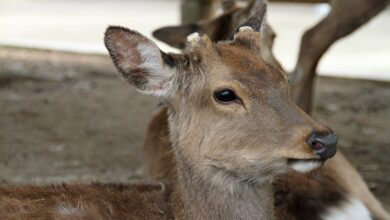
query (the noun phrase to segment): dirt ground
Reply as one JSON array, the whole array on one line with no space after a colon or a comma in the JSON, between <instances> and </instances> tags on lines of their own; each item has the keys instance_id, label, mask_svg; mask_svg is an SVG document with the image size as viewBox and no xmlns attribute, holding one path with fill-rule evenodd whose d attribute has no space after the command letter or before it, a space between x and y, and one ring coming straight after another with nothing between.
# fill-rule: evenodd
<instances>
[{"instance_id":1,"label":"dirt ground","mask_svg":"<svg viewBox=\"0 0 390 220\"><path fill-rule=\"evenodd\" d=\"M0 48L0 184L47 183L56 183L66 181L89 182L93 181L112 182L124 182L142 177L141 165L142 161L141 153L144 134L148 122L158 102L152 98L140 95L125 82L116 72L108 57L11 48ZM318 120L330 126L340 135L339 148L359 170L375 194L384 202L386 207L390 210L390 83L345 79L325 78L318 79L314 115Z\"/></svg>"}]
</instances>

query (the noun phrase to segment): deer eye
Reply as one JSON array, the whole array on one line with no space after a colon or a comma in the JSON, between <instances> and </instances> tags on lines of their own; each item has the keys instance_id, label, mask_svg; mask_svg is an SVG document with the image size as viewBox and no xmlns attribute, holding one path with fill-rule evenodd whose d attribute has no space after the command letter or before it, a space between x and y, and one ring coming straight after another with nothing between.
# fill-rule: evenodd
<instances>
[{"instance_id":1,"label":"deer eye","mask_svg":"<svg viewBox=\"0 0 390 220\"><path fill-rule=\"evenodd\" d=\"M230 89L224 89L214 92L214 99L218 102L224 104L230 104L228 103L239 101L239 100L235 93Z\"/></svg>"}]
</instances>

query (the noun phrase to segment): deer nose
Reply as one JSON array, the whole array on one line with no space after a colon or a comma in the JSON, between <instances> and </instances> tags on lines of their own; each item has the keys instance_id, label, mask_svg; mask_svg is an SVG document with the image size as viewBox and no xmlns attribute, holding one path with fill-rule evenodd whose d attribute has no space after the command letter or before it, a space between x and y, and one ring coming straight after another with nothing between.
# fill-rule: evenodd
<instances>
[{"instance_id":1,"label":"deer nose","mask_svg":"<svg viewBox=\"0 0 390 220\"><path fill-rule=\"evenodd\" d=\"M307 141L308 144L320 158L321 160L325 160L330 158L334 156L337 150L336 148L338 140L338 138L336 134L332 132L325 133L313 132L312 132Z\"/></svg>"}]
</instances>

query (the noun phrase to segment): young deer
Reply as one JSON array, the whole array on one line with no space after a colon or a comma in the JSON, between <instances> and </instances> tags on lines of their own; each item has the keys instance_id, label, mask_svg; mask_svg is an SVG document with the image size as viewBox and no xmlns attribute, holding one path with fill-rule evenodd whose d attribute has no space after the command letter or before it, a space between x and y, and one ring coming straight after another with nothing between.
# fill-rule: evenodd
<instances>
[{"instance_id":1,"label":"young deer","mask_svg":"<svg viewBox=\"0 0 390 220\"><path fill-rule=\"evenodd\" d=\"M292 213L299 219L299 215L308 215L320 218L326 211L331 212L335 208L346 212L356 204L356 208L361 206L360 201L358 205L354 200L348 201L352 196L359 199L367 206L374 217L383 220L390 219L390 215L385 211L381 204L370 191L362 178L356 170L341 153L337 153L335 158L331 159L324 167L317 172L322 178L315 178L315 176L306 176L297 173L289 175L289 179L283 178L279 180L275 183L277 193L282 190L284 197L278 196L279 203L291 208ZM155 37L175 47L182 48L185 44L185 36L189 34L193 31L198 31L209 35L213 41L218 41L229 37L234 30L235 27L258 12L255 6L265 4L263 0L249 1L246 7L238 7L233 0L225 0L231 4L226 4L224 8L224 13L220 16L206 21L202 21L197 23L166 27L159 29L154 32ZM147 135L144 149L145 155L144 163L146 176L159 180L167 178L171 169L175 166L168 135L167 117L166 108L163 107L155 116L150 123ZM272 64L281 68L278 62L273 55L272 51L273 41L275 34L272 30L269 25L266 25L264 31L261 42L263 59ZM295 205L291 203L299 203L301 207L316 206L314 209L304 209L300 212L293 212ZM329 195L336 193L338 199L330 199L325 196L327 191ZM340 201L345 201L345 206L340 206ZM295 198L294 201L289 201L286 197ZM306 56L305 60L312 60L312 57ZM289 185L288 189L279 187ZM284 181L288 181L292 184L285 184ZM309 180L314 184L306 184ZM338 15L333 13L330 16ZM284 193L288 191L288 196ZM312 50L316 50L315 46ZM291 181L292 177L295 181ZM317 193L320 191L324 193Z\"/></svg>"},{"instance_id":2,"label":"young deer","mask_svg":"<svg viewBox=\"0 0 390 220\"><path fill-rule=\"evenodd\" d=\"M241 27L232 41L213 43L206 36L200 37L196 34L189 37L189 46L185 54L165 54L151 41L137 32L119 27L109 27L105 35L105 43L116 66L126 80L142 92L162 97L169 108L169 118L168 123L170 139L175 157L176 168L171 174L172 184L151 185L143 184L127 186L93 185L77 185L41 188L37 187L0 187L0 217L21 219L40 218L70 219L74 218L97 219L268 219L274 219L273 206L272 180L277 176L293 169L309 171L318 167L327 159L333 156L336 152L337 137L332 131L316 122L294 105L288 94L288 87L284 73L277 68L264 62L260 55L260 32L249 27Z\"/></svg>"}]
</instances>

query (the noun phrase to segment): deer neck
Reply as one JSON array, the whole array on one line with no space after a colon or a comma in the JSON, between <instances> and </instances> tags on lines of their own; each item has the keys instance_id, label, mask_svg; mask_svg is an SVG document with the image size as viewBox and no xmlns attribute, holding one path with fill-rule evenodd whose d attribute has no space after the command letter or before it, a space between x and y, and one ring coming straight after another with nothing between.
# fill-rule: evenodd
<instances>
[{"instance_id":1,"label":"deer neck","mask_svg":"<svg viewBox=\"0 0 390 220\"><path fill-rule=\"evenodd\" d=\"M274 210L272 186L270 181L255 184L251 184L243 182L239 182L231 177L224 175L218 171L212 169L200 169L194 166L179 152L175 150L177 166L176 171L173 175L173 183L174 187L173 194L174 199L177 203L173 206L177 219L253 219L270 220L274 219Z\"/></svg>"}]
</instances>

